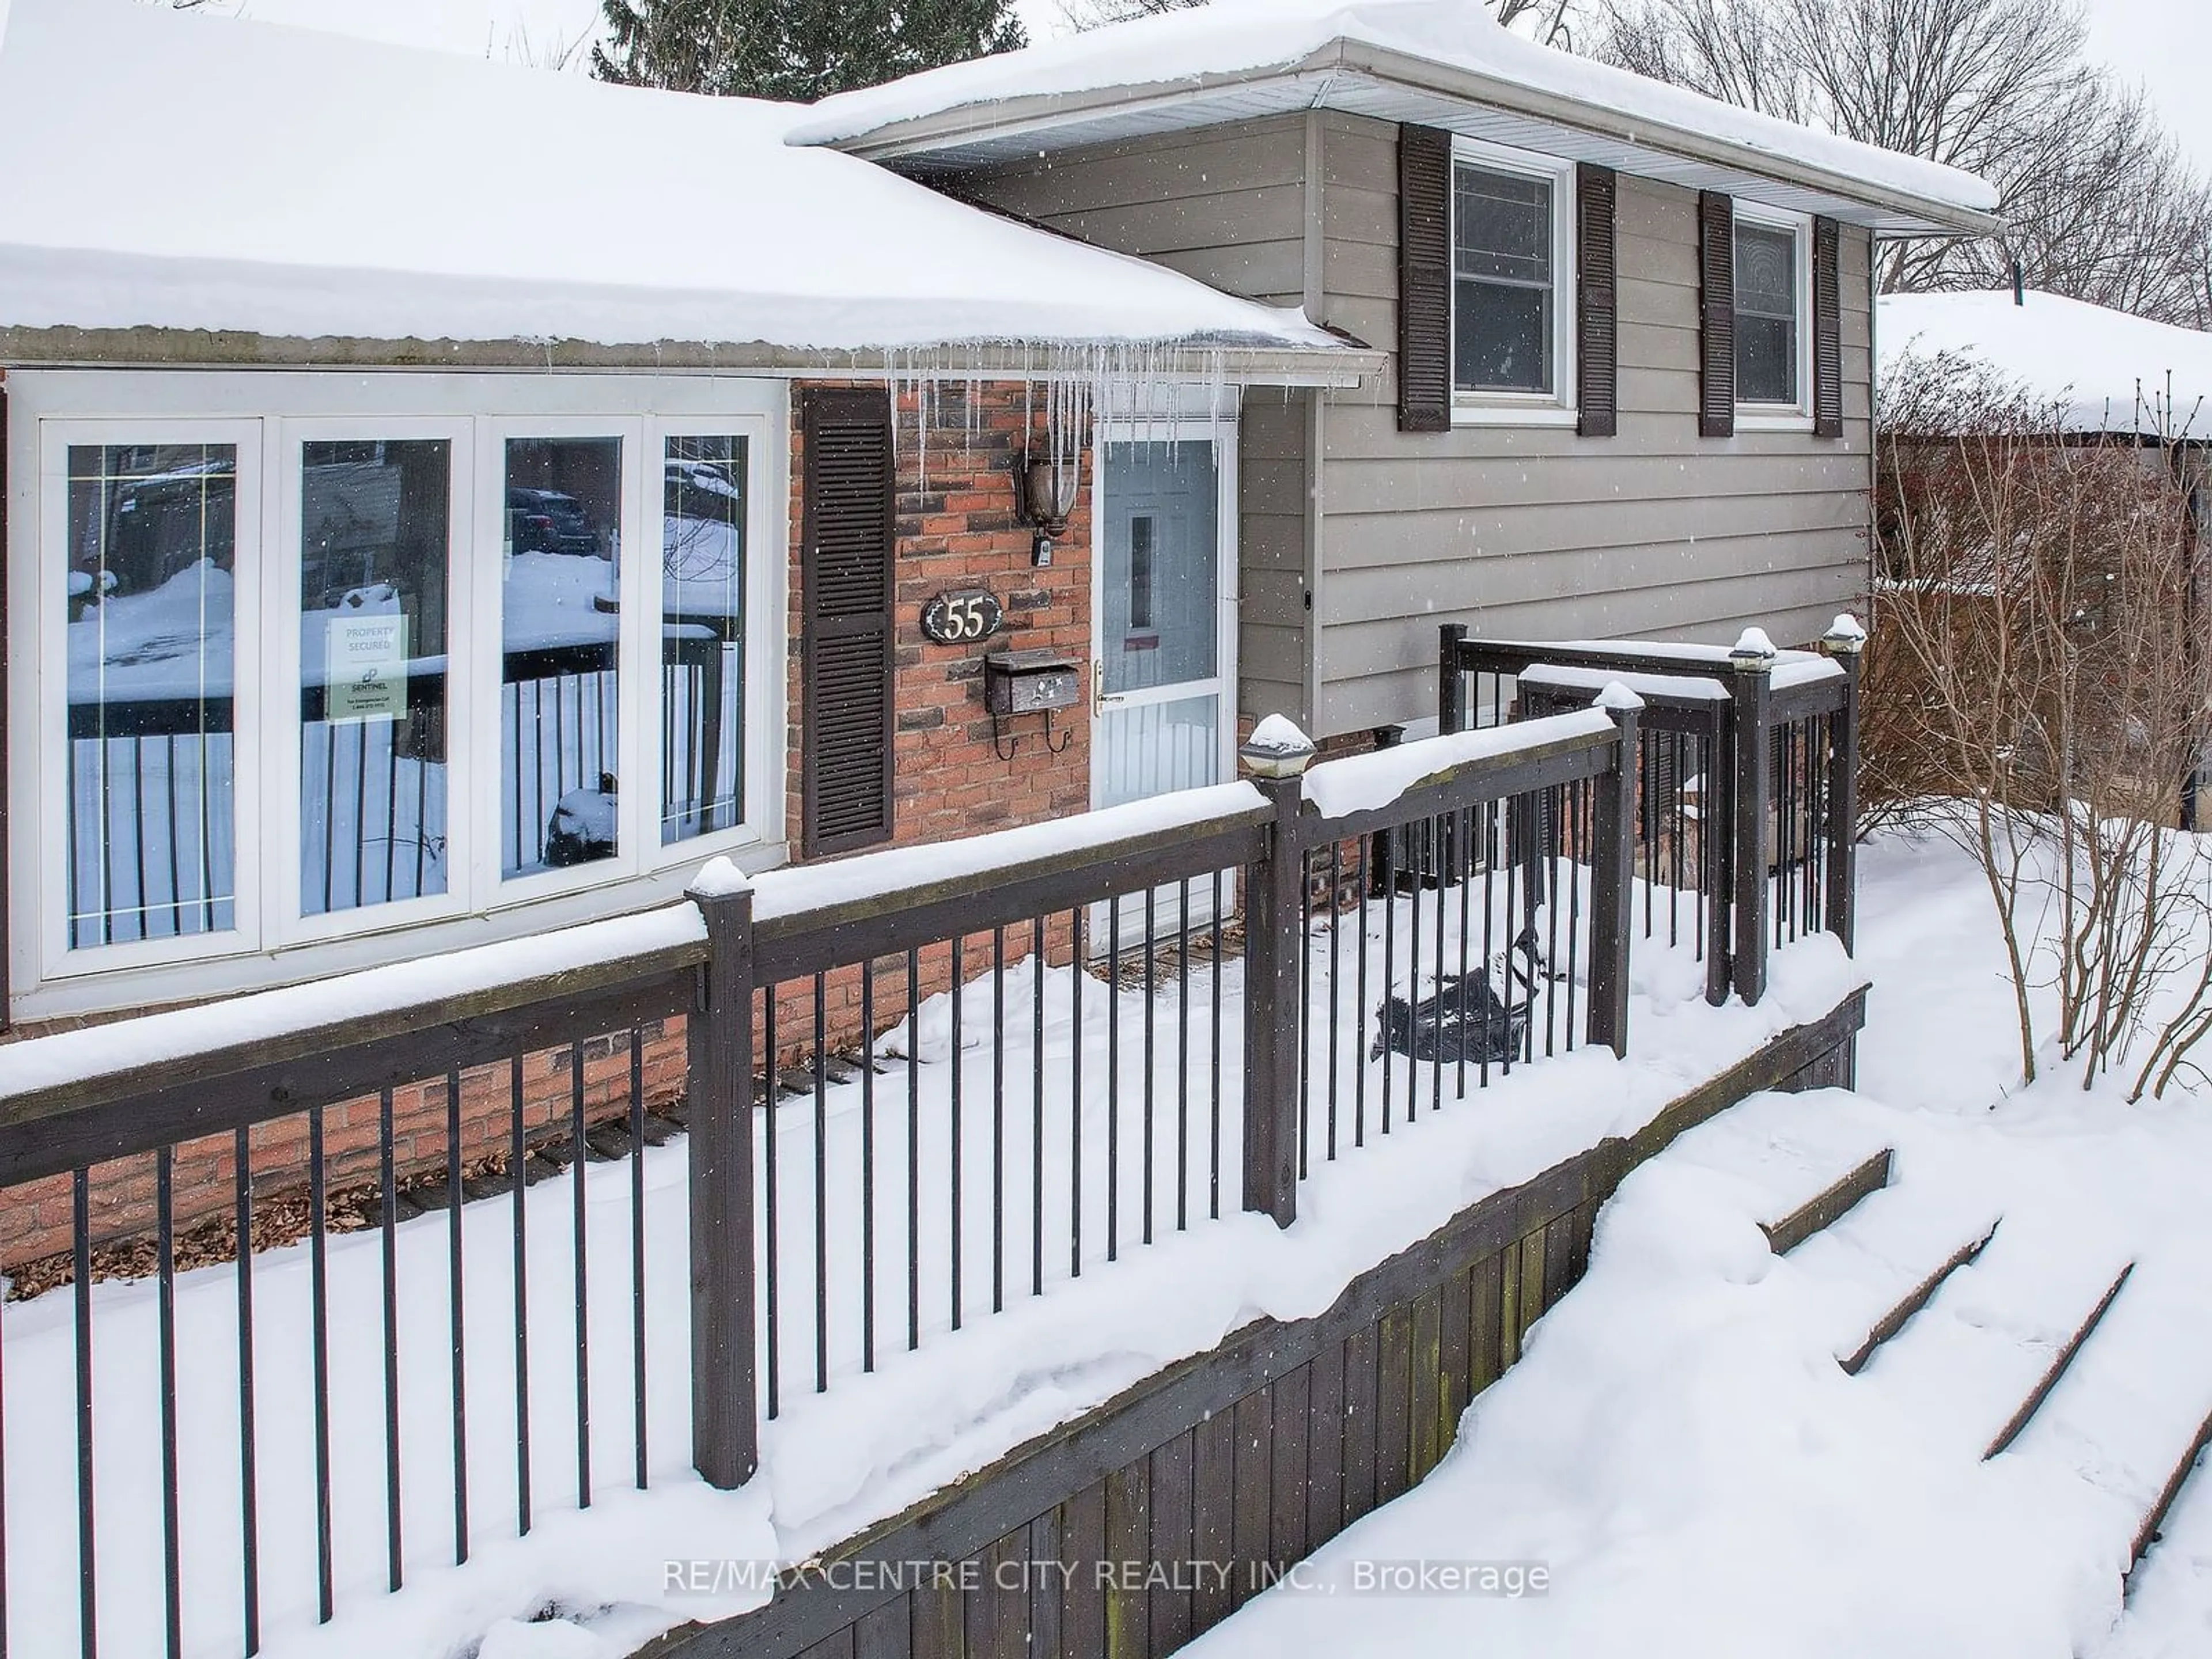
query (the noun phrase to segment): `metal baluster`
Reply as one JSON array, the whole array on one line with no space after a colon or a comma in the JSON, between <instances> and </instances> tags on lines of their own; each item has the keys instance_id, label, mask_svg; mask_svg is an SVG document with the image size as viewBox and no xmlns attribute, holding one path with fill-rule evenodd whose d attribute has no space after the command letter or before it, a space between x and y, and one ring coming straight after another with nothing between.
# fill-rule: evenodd
<instances>
[{"instance_id":1,"label":"metal baluster","mask_svg":"<svg viewBox=\"0 0 2212 1659\"><path fill-rule=\"evenodd\" d=\"M401 1473L396 1218L397 1212L393 1091L388 1085L380 1091L379 1130L379 1171L381 1212L380 1221L381 1319L384 1340L385 1455L386 1524L387 1587L397 1591L404 1583L404 1558L401 1516Z\"/></svg>"},{"instance_id":2,"label":"metal baluster","mask_svg":"<svg viewBox=\"0 0 2212 1659\"><path fill-rule=\"evenodd\" d=\"M1005 1301L1005 1188L1006 1182L1005 1097L1006 1070L1005 928L1001 924L993 929L993 1084L992 1112L993 1158L992 1169L993 1313L1003 1312Z\"/></svg>"},{"instance_id":3,"label":"metal baluster","mask_svg":"<svg viewBox=\"0 0 2212 1659\"><path fill-rule=\"evenodd\" d=\"M158 1356L162 1473L162 1513L165 1625L168 1659L181 1659L183 1647L178 1426L173 1180L174 1148L164 1146L156 1152L156 1216Z\"/></svg>"},{"instance_id":4,"label":"metal baluster","mask_svg":"<svg viewBox=\"0 0 2212 1659\"><path fill-rule=\"evenodd\" d=\"M1148 1246L1153 1242L1155 1204L1155 1135L1157 975L1156 889L1147 884L1144 896L1144 955L1142 974L1144 1004L1142 1048L1144 1075L1141 1104L1141 1242Z\"/></svg>"},{"instance_id":5,"label":"metal baluster","mask_svg":"<svg viewBox=\"0 0 2212 1659\"><path fill-rule=\"evenodd\" d=\"M526 1219L527 1158L522 1055L509 1058L510 1112L509 1149L512 1207L517 1450L516 1479L519 1534L526 1536L532 1527L532 1485L530 1376L527 1315L528 1255Z\"/></svg>"},{"instance_id":6,"label":"metal baluster","mask_svg":"<svg viewBox=\"0 0 2212 1659\"><path fill-rule=\"evenodd\" d=\"M647 1489L649 1472L647 1379L647 1328L646 1224L644 1164L647 1148L644 1128L643 1038L641 1030L634 1024L629 1030L630 1065L630 1171L632 1284L633 1427L636 1488Z\"/></svg>"},{"instance_id":7,"label":"metal baluster","mask_svg":"<svg viewBox=\"0 0 2212 1659\"><path fill-rule=\"evenodd\" d=\"M469 1549L465 1385L465 1314L464 1295L464 1193L460 1130L460 1079L458 1071L450 1071L447 1079L447 1133L450 1327L452 1345L450 1359L453 1419L453 1450L455 1564L465 1564Z\"/></svg>"},{"instance_id":8,"label":"metal baluster","mask_svg":"<svg viewBox=\"0 0 2212 1659\"><path fill-rule=\"evenodd\" d=\"M1070 1279L1081 1277L1083 1175L1083 1091L1085 1042L1082 1009L1083 988L1087 977L1087 961L1085 946L1085 913L1079 906L1071 911L1073 978L1071 983L1073 1039L1071 1054L1071 1159Z\"/></svg>"},{"instance_id":9,"label":"metal baluster","mask_svg":"<svg viewBox=\"0 0 2212 1659\"><path fill-rule=\"evenodd\" d=\"M329 1623L334 1610L331 1475L331 1467L329 1377L327 1243L325 1234L325 1109L319 1105L309 1110L310 1204L309 1232L311 1286L311 1358L313 1395L313 1436L317 1497L318 1607L319 1622Z\"/></svg>"},{"instance_id":10,"label":"metal baluster","mask_svg":"<svg viewBox=\"0 0 2212 1659\"><path fill-rule=\"evenodd\" d=\"M1444 937L1446 916L1446 863L1449 842L1449 814L1439 814L1430 821L1431 860L1435 872L1435 915L1433 957L1434 994L1439 999L1438 1012L1440 1018L1443 1012L1441 1004L1445 957ZM1431 1062L1431 1108L1432 1114L1442 1109L1443 1068L1440 1052Z\"/></svg>"},{"instance_id":11,"label":"metal baluster","mask_svg":"<svg viewBox=\"0 0 2212 1659\"><path fill-rule=\"evenodd\" d=\"M1356 988L1359 1022L1354 1043L1354 1147L1364 1146L1366 1086L1369 1065L1365 1022L1370 1013L1368 1000L1369 909L1370 899L1370 838L1363 836L1359 839L1357 877L1359 929L1356 967Z\"/></svg>"},{"instance_id":12,"label":"metal baluster","mask_svg":"<svg viewBox=\"0 0 2212 1659\"><path fill-rule=\"evenodd\" d=\"M951 1193L950 1288L951 1329L958 1331L963 1325L963 1179L964 1159L964 1139L963 1123L964 1055L963 1038L963 941L957 935L950 942L951 1012L950 1189Z\"/></svg>"},{"instance_id":13,"label":"metal baluster","mask_svg":"<svg viewBox=\"0 0 2212 1659\"><path fill-rule=\"evenodd\" d=\"M829 1158L826 1097L828 1084L827 1060L826 973L817 972L813 977L813 1110L814 1150L813 1167L815 1385L817 1393L827 1392L829 1364L828 1166Z\"/></svg>"},{"instance_id":14,"label":"metal baluster","mask_svg":"<svg viewBox=\"0 0 2212 1659\"><path fill-rule=\"evenodd\" d=\"M249 1130L242 1127L234 1131L234 1222L237 1244L235 1262L240 1396L240 1463L242 1572L241 1589L245 1652L250 1656L258 1652L260 1632L257 1447L253 1339L252 1243L252 1208ZM4 1576L4 1544L0 1544L0 1583ZM4 1640L4 1613L0 1613L0 1640Z\"/></svg>"},{"instance_id":15,"label":"metal baluster","mask_svg":"<svg viewBox=\"0 0 2212 1659\"><path fill-rule=\"evenodd\" d=\"M1401 826L1392 833L1394 841L1403 840L1410 854L1412 883L1409 902L1409 968L1406 996L1409 1006L1418 1008L1420 1002L1420 971L1423 962L1422 940L1422 909L1425 858L1422 844L1428 826L1425 821ZM1407 1045L1404 1121L1409 1125L1415 1121L1419 1089L1418 1060L1413 1051L1418 1045L1410 1039ZM1395 911L1396 890L1394 887L1393 907Z\"/></svg>"},{"instance_id":16,"label":"metal baluster","mask_svg":"<svg viewBox=\"0 0 2212 1659\"><path fill-rule=\"evenodd\" d=\"M579 1509L589 1509L592 1497L589 1375L587 1230L586 1222L586 1054L580 1040L572 1046L572 1212L576 1348L575 1363Z\"/></svg>"},{"instance_id":17,"label":"metal baluster","mask_svg":"<svg viewBox=\"0 0 2212 1659\"><path fill-rule=\"evenodd\" d=\"M907 959L908 1182L907 1200L908 1239L908 1345L909 1352L918 1349L920 1333L920 1117L919 1006L920 1002L920 949L909 946ZM774 1058L771 1042L770 1073L773 1077Z\"/></svg>"},{"instance_id":18,"label":"metal baluster","mask_svg":"<svg viewBox=\"0 0 2212 1659\"><path fill-rule=\"evenodd\" d=\"M76 1392L76 1412L78 1492L78 1562L80 1575L80 1645L83 1659L95 1659L97 1650L96 1536L93 1410L94 1405L93 1334L88 1168L79 1166L72 1174L73 1308ZM328 1500L325 1495L319 1510L323 1578L323 1621L329 1620ZM326 1401L319 1369L317 1375L319 1450L324 1450L323 1469L327 1469ZM319 1338L323 1326L319 1316L315 1326Z\"/></svg>"},{"instance_id":19,"label":"metal baluster","mask_svg":"<svg viewBox=\"0 0 2212 1659\"><path fill-rule=\"evenodd\" d=\"M875 1370L876 1310L876 1267L875 1251L876 1174L874 963L871 961L860 964L863 1045L860 1057L861 1124L862 1358L864 1374Z\"/></svg>"},{"instance_id":20,"label":"metal baluster","mask_svg":"<svg viewBox=\"0 0 2212 1659\"><path fill-rule=\"evenodd\" d=\"M1311 1133L1311 1077L1310 1032L1304 1013L1311 1007L1312 945L1313 913L1310 854L1299 854L1299 890L1300 923L1298 933L1299 1016L1297 1060L1297 1179L1305 1180L1310 1173Z\"/></svg>"},{"instance_id":21,"label":"metal baluster","mask_svg":"<svg viewBox=\"0 0 2212 1659\"><path fill-rule=\"evenodd\" d=\"M1397 890L1395 852L1398 838L1395 830L1385 830L1378 837L1382 855L1383 957L1383 993L1385 1012L1382 1026L1382 1062L1380 1108L1380 1133L1389 1135L1392 1127L1391 1106L1395 1060L1388 1042L1388 1003L1395 988L1395 918Z\"/></svg>"},{"instance_id":22,"label":"metal baluster","mask_svg":"<svg viewBox=\"0 0 2212 1659\"><path fill-rule=\"evenodd\" d=\"M1329 850L1330 940L1329 944L1328 1060L1328 1078L1326 1107L1327 1159L1334 1162L1338 1156L1340 1067L1340 967L1342 928L1341 890L1343 875L1342 842L1331 841Z\"/></svg>"},{"instance_id":23,"label":"metal baluster","mask_svg":"<svg viewBox=\"0 0 2212 1659\"><path fill-rule=\"evenodd\" d=\"M763 988L764 1104L763 1113L763 1169L765 1352L764 1356L766 1414L771 1421L781 1413L781 1327L779 1123L781 1100L780 1056L777 1030L781 984L771 983Z\"/></svg>"},{"instance_id":24,"label":"metal baluster","mask_svg":"<svg viewBox=\"0 0 2212 1659\"><path fill-rule=\"evenodd\" d=\"M1212 920L1211 993L1209 1130L1209 1218L1219 1218L1222 1156L1224 996L1223 987L1224 899L1223 873L1217 870L1212 874Z\"/></svg>"},{"instance_id":25,"label":"metal baluster","mask_svg":"<svg viewBox=\"0 0 2212 1659\"><path fill-rule=\"evenodd\" d=\"M1108 1040L1107 1098L1108 1114L1107 1152L1107 1260L1110 1262L1118 1259L1119 1199L1119 1043L1121 927L1119 895L1109 899Z\"/></svg>"},{"instance_id":26,"label":"metal baluster","mask_svg":"<svg viewBox=\"0 0 2212 1659\"><path fill-rule=\"evenodd\" d=\"M1046 1141L1044 1058L1045 1041L1045 991L1048 946L1046 919L1041 915L1031 919L1033 1000L1032 1057L1032 1296L1043 1295Z\"/></svg>"},{"instance_id":27,"label":"metal baluster","mask_svg":"<svg viewBox=\"0 0 2212 1659\"><path fill-rule=\"evenodd\" d=\"M1459 838L1455 872L1460 896L1459 932L1459 1012L1462 1035L1456 1075L1456 1098L1463 1100L1467 1092L1467 1058L1470 963L1468 954L1471 933L1472 878L1479 808L1462 808L1455 820Z\"/></svg>"},{"instance_id":28,"label":"metal baluster","mask_svg":"<svg viewBox=\"0 0 2212 1659\"><path fill-rule=\"evenodd\" d=\"M1178 980L1176 1224L1177 1231L1188 1231L1189 1080L1189 989L1191 973L1188 878L1179 882L1177 920Z\"/></svg>"}]
</instances>

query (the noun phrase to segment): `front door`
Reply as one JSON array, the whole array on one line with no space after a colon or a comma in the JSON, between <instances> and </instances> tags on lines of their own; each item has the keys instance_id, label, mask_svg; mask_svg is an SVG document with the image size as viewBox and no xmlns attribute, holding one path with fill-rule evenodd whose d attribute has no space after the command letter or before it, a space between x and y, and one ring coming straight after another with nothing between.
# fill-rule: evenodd
<instances>
[{"instance_id":1,"label":"front door","mask_svg":"<svg viewBox=\"0 0 2212 1659\"><path fill-rule=\"evenodd\" d=\"M1223 781L1230 775L1230 737L1233 730L1228 615L1223 478L1215 441L1205 439L1106 443L1103 447L1100 545L1095 614L1094 805L1103 807Z\"/></svg>"}]
</instances>

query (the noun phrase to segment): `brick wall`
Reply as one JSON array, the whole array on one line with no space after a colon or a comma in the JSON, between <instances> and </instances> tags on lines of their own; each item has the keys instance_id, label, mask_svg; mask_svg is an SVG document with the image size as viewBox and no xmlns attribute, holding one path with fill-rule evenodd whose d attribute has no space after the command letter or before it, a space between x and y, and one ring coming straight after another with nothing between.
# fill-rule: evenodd
<instances>
[{"instance_id":1,"label":"brick wall","mask_svg":"<svg viewBox=\"0 0 2212 1659\"><path fill-rule=\"evenodd\" d=\"M895 845L922 844L1088 810L1091 789L1087 708L1054 717L1054 742L1074 737L1060 755L1046 752L1042 715L1024 716L1006 726L1019 744L1011 762L994 750L991 720L981 702L982 657L1004 649L1056 648L1077 660L1085 684L1090 684L1091 471L1086 453L1078 505L1048 568L1032 567L1032 533L1017 521L1012 468L1016 455L1044 435L1041 398L1018 382L939 386L927 400L910 388L896 400ZM800 843L801 759L806 729L798 646L803 623L799 561L804 458L795 399L792 435L792 544L787 830L794 850ZM988 587L1006 610L1002 630L984 641L947 647L926 641L919 623L924 604L948 588Z\"/></svg>"}]
</instances>

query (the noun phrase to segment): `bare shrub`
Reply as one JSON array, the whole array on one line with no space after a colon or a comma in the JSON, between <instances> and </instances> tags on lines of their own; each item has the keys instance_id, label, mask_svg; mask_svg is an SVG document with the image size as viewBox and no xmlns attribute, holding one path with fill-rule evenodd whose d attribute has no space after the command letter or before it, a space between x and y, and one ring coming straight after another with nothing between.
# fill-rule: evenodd
<instances>
[{"instance_id":1,"label":"bare shrub","mask_svg":"<svg viewBox=\"0 0 2212 1659\"><path fill-rule=\"evenodd\" d=\"M2179 825L2185 796L2212 739L2212 672L2193 635L2200 556L2184 490L2161 447L2067 438L2057 407L2045 407L1960 361L1911 360L1885 385L1877 442L1875 636L1863 696L1868 822L1914 818L1957 835L1981 861L1998 913L2016 999L2024 1078L2034 1079L2041 1045L2030 989L2056 988L2059 1057L2081 1067L2084 1087L2107 1073L2132 1066L2131 1097L2162 1091L2212 1026L2212 855Z\"/></svg>"}]
</instances>

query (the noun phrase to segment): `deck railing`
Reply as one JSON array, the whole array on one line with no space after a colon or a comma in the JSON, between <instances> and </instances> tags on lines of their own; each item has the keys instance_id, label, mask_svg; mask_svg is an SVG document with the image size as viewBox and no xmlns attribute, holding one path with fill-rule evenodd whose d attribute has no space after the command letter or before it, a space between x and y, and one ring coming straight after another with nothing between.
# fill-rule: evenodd
<instances>
[{"instance_id":1,"label":"deck railing","mask_svg":"<svg viewBox=\"0 0 2212 1659\"><path fill-rule=\"evenodd\" d=\"M756 1471L763 1425L879 1365L1240 1207L1291 1224L1305 1181L1515 1073L1585 1045L1627 1053L1631 951L1680 948L1636 918L1669 853L1641 820L1648 713L1634 696L1547 689L1568 708L1538 717L1529 661L1519 721L1310 766L1253 751L1258 778L1030 828L745 878L717 860L682 903L635 917L15 1045L0 1075L0 1252L19 1279L0 1328L0 1652L255 1652L265 1631L301 1626L611 1491L698 1473L727 1488ZM1779 693L1770 734L1801 713ZM689 1145L655 1150L676 1120Z\"/></svg>"},{"instance_id":2,"label":"deck railing","mask_svg":"<svg viewBox=\"0 0 2212 1659\"><path fill-rule=\"evenodd\" d=\"M1834 933L1849 949L1853 939L1858 676L1863 633L1850 617L1839 617L1818 652L1778 651L1753 629L1734 649L1665 644L1524 642L1475 639L1459 623L1441 628L1439 726L1445 732L1505 725L1586 702L1594 689L1617 679L1637 692L1644 704L1636 767L1635 865L1645 884L1640 902L1644 936L1688 940L1707 967L1708 999L1717 1005L1733 993L1754 1004L1764 994L1770 950L1812 933Z\"/></svg>"}]
</instances>

